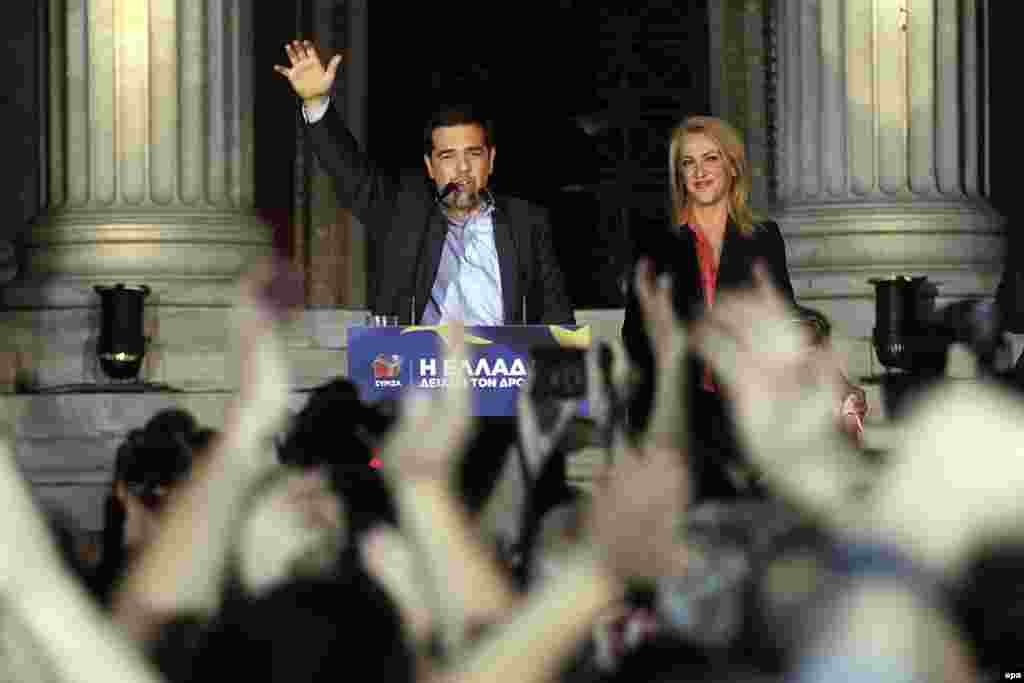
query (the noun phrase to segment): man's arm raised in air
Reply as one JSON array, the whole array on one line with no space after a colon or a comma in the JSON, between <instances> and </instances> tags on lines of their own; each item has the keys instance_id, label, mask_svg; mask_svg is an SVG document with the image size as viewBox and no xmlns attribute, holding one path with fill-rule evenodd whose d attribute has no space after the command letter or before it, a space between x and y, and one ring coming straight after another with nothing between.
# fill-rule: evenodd
<instances>
[{"instance_id":1,"label":"man's arm raised in air","mask_svg":"<svg viewBox=\"0 0 1024 683\"><path fill-rule=\"evenodd\" d=\"M392 202L397 190L397 174L384 171L366 155L355 138L345 126L335 107L330 106L330 94L343 58L340 54L333 57L325 66L312 41L294 40L284 46L290 66L275 65L274 70L288 79L296 95L301 99L310 139L318 160L324 169L332 178L340 205L356 214L364 224L371 225L364 213L384 202Z\"/></svg>"}]
</instances>

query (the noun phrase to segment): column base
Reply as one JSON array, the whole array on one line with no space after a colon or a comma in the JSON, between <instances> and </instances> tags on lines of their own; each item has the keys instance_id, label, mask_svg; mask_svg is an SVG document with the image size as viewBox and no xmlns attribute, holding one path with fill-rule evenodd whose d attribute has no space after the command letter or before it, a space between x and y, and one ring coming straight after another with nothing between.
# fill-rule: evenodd
<instances>
[{"instance_id":1,"label":"column base","mask_svg":"<svg viewBox=\"0 0 1024 683\"><path fill-rule=\"evenodd\" d=\"M22 275L0 290L0 305L9 308L58 308L96 305L94 286L118 283L149 285L152 291L146 305L229 305L237 275L255 261L271 253L272 229L249 211L184 210L127 212L121 209L117 211L75 211L49 217L31 227L26 240Z\"/></svg>"},{"instance_id":2,"label":"column base","mask_svg":"<svg viewBox=\"0 0 1024 683\"><path fill-rule=\"evenodd\" d=\"M939 289L938 305L963 298L992 296L1000 278L1004 251L1003 218L986 203L980 200L944 201L909 200L888 202L791 204L776 208L772 214L784 234L791 276L797 299L827 314L842 333L852 337L870 337L874 323L874 287L869 280L896 275L927 276Z\"/></svg>"}]
</instances>

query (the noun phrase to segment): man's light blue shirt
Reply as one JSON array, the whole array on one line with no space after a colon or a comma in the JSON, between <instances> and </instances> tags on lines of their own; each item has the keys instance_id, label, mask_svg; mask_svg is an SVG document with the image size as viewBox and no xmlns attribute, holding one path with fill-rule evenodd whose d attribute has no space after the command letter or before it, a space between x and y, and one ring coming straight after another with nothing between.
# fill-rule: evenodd
<instances>
[{"instance_id":1,"label":"man's light blue shirt","mask_svg":"<svg viewBox=\"0 0 1024 683\"><path fill-rule=\"evenodd\" d=\"M437 324L460 319L469 325L501 325L504 321L499 261L494 237L493 204L485 204L481 209L464 221L457 222L449 220L438 271L423 317L423 324Z\"/></svg>"}]
</instances>

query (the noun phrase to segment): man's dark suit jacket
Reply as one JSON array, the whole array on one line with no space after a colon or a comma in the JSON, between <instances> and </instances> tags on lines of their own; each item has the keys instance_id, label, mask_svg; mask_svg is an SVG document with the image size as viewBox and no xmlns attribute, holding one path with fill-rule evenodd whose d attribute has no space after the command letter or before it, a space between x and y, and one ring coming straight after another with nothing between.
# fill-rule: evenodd
<instances>
[{"instance_id":1,"label":"man's dark suit jacket","mask_svg":"<svg viewBox=\"0 0 1024 683\"><path fill-rule=\"evenodd\" d=\"M370 232L371 247L369 304L374 314L397 315L401 321L418 323L422 318L440 263L448 223L436 201L433 186L425 181L423 174L399 173L382 169L363 153L332 104L322 119L306 128L320 163L332 178L340 204L354 213ZM555 255L547 212L520 199L496 197L493 216L495 241L499 262L505 324L522 323L524 319L529 324L574 324L574 314Z\"/></svg>"}]
</instances>

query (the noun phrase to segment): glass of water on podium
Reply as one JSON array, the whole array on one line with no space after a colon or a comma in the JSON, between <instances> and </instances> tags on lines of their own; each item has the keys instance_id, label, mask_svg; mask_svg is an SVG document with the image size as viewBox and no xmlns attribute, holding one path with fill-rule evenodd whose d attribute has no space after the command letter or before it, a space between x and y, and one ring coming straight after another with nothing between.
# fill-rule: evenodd
<instances>
[{"instance_id":1,"label":"glass of water on podium","mask_svg":"<svg viewBox=\"0 0 1024 683\"><path fill-rule=\"evenodd\" d=\"M399 319L397 315L387 315L370 313L372 314L367 314L365 323L367 327L397 327L399 324Z\"/></svg>"}]
</instances>

